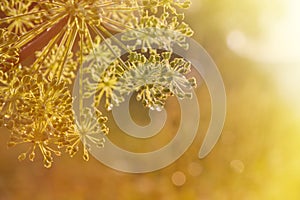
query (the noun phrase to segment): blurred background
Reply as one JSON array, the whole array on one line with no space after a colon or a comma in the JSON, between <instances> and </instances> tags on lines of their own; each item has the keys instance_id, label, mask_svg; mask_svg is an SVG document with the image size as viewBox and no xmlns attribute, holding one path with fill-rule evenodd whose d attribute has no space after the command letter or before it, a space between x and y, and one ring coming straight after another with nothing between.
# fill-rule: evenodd
<instances>
[{"instance_id":1,"label":"blurred background","mask_svg":"<svg viewBox=\"0 0 300 200\"><path fill-rule=\"evenodd\" d=\"M170 166L156 172L144 174L129 174L118 172L105 166L92 157L89 162L83 161L79 153L73 160L66 156L56 158L52 168L46 170L40 162L20 161L16 160L23 147L7 149L8 134L5 129L0 129L0 199L106 199L139 200L156 199L171 200L175 199L196 200L270 200L284 199L295 200L300 199L300 50L300 2L296 0L224 0L220 1L204 0L192 0L192 6L186 13L186 20L195 31L194 37L208 52L217 64L224 80L228 98L227 117L222 135L215 148L205 159L199 160L197 156L210 119L210 98L206 87L203 83L197 89L201 110L200 128L197 137L192 145L182 157ZM160 135L145 143L145 152L159 148L171 140L178 125L180 110L175 99L170 99L167 105L169 116L166 126ZM109 136L117 144L129 150L139 146L138 142L123 138L115 126ZM146 123L145 113L138 115L134 114L137 123ZM136 113L142 108L133 104L132 111Z\"/></svg>"}]
</instances>

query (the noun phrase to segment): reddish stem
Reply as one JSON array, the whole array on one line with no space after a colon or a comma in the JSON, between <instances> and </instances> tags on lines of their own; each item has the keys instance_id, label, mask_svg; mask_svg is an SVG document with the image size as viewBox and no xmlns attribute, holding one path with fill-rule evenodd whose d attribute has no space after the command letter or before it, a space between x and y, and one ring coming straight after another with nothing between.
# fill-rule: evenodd
<instances>
[{"instance_id":1,"label":"reddish stem","mask_svg":"<svg viewBox=\"0 0 300 200\"><path fill-rule=\"evenodd\" d=\"M32 55L35 51L40 50L48 44L48 43L51 39L52 38L58 34L67 23L67 17L64 18L60 20L60 21L50 28L44 32L42 33L21 49L20 56L20 60L21 62L24 61L29 58L33 56Z\"/></svg>"}]
</instances>

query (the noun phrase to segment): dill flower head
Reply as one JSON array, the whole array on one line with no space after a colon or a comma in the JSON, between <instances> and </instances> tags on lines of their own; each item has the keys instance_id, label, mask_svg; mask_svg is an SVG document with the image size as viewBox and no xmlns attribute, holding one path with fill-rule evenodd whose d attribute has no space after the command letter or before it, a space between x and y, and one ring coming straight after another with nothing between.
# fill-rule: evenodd
<instances>
[{"instance_id":1,"label":"dill flower head","mask_svg":"<svg viewBox=\"0 0 300 200\"><path fill-rule=\"evenodd\" d=\"M2 0L0 3L0 10L8 17L10 17L4 22L7 26L8 31L15 33L18 35L21 35L25 33L29 30L33 28L40 23L44 12L40 12L40 9L35 1L25 0L20 1L16 0ZM23 17L15 17L18 16L20 15Z\"/></svg>"},{"instance_id":2,"label":"dill flower head","mask_svg":"<svg viewBox=\"0 0 300 200\"><path fill-rule=\"evenodd\" d=\"M167 12L169 12L175 15L181 15L176 11L179 9L185 9L190 7L191 3L191 1L189 0L150 0L148 1L144 1L145 6L151 10L151 12L156 13L160 11Z\"/></svg>"},{"instance_id":3,"label":"dill flower head","mask_svg":"<svg viewBox=\"0 0 300 200\"><path fill-rule=\"evenodd\" d=\"M139 19L134 21L132 25L132 30L125 33L122 37L122 41L125 41L131 45L127 45L130 50L140 49L145 52L149 49L153 48L156 49L163 49L168 51L172 51L172 47L176 44L186 49L189 47L186 43L186 37L190 37L193 35L193 31L191 29L186 23L182 22L182 16L171 16L168 12L164 12L158 16L149 14L148 10L146 10Z\"/></svg>"},{"instance_id":4,"label":"dill flower head","mask_svg":"<svg viewBox=\"0 0 300 200\"><path fill-rule=\"evenodd\" d=\"M0 72L1 77L0 94L0 117L3 121L0 125L3 125L11 129L13 124L13 120L17 117L21 118L20 113L26 112L29 108L29 104L23 104L26 100L26 93L28 93L31 91L25 86L24 81L29 78L30 73L19 65L19 67L4 73L5 72Z\"/></svg>"},{"instance_id":5,"label":"dill flower head","mask_svg":"<svg viewBox=\"0 0 300 200\"><path fill-rule=\"evenodd\" d=\"M161 110L169 96L175 95L180 98L191 97L191 89L195 86L195 78L187 79L184 75L190 71L190 63L183 59L171 57L172 53L170 52L166 52L159 54L155 51L151 50L146 56L140 53L134 52L131 53L126 63L128 68L119 79L117 87L121 94L127 94L131 92L137 92L137 100L142 102L144 106L154 110Z\"/></svg>"},{"instance_id":6,"label":"dill flower head","mask_svg":"<svg viewBox=\"0 0 300 200\"><path fill-rule=\"evenodd\" d=\"M118 104L124 101L124 99L117 88L118 78L120 75L120 73L116 67L114 62L112 65L111 65L101 73L97 73L93 75L91 79L86 79L85 83L85 96L86 98L92 96L90 95L95 95L94 102L95 100L95 107L98 107L100 104L102 99L105 99L105 106L106 110L110 111L113 107L115 105L120 105Z\"/></svg>"},{"instance_id":7,"label":"dill flower head","mask_svg":"<svg viewBox=\"0 0 300 200\"><path fill-rule=\"evenodd\" d=\"M58 149L68 145L68 135L74 132L74 124L72 106L72 97L65 83L60 82L56 79L50 80L44 79L41 74L35 74L30 70L20 69L18 74L12 79L10 85L12 89L6 91L6 100L1 112L3 124L11 130L11 138L8 145L13 146L26 143L30 146L27 151L19 156L19 160L23 160L28 156L31 161L33 161L35 157L36 149L39 149L43 157L45 167L50 167L53 161L52 154L60 155L61 153ZM11 94L8 92L14 92Z\"/></svg>"},{"instance_id":8,"label":"dill flower head","mask_svg":"<svg viewBox=\"0 0 300 200\"><path fill-rule=\"evenodd\" d=\"M60 78L56 76L57 73L60 68L61 60L63 57L64 59L63 54L65 50L65 48L63 45L60 49L57 44L55 44L47 56L42 54L43 51L37 51L35 55L44 61L42 65L39 63L34 67L39 68L39 69L44 76L51 79L56 78ZM77 64L74 60L72 51L67 56L62 70L60 79L63 81L67 82L68 84L72 84L74 77L75 79L75 75L77 68Z\"/></svg>"},{"instance_id":9,"label":"dill flower head","mask_svg":"<svg viewBox=\"0 0 300 200\"><path fill-rule=\"evenodd\" d=\"M190 0L45 0L41 1L33 0L2 0L0 4L0 12L2 16L0 21L0 124L11 131L11 138L9 145L25 144L29 145L28 150L19 156L19 160L23 160L28 157L33 162L38 149L43 157L45 167L51 167L53 160L52 154L59 155L63 152L69 153L72 158L83 145L83 159L88 161L91 142L101 148L104 143L104 136L108 133L109 129L105 124L107 120L98 109L104 101L105 110L110 110L124 100L124 95L133 92L137 92L137 98L148 108L160 110L169 96L175 95L180 98L191 97L190 91L195 84L194 79L188 79L184 76L190 71L190 64L186 61L172 55L172 46L176 44L187 49L185 37L190 37L193 33L189 26L183 22L183 16L178 10L190 7ZM70 89L76 76L79 77L79 98L80 116L78 120L74 119ZM83 100L94 96L94 109L84 109ZM26 55L33 56L33 63L25 65L19 54L26 60ZM119 40L115 38L114 33L132 30ZM129 57L119 55L125 50L129 53ZM163 53L156 53L156 48L168 51ZM44 45L38 45L41 40ZM135 49L142 49L141 53ZM156 40L152 39L155 34ZM91 117L96 114L96 118Z\"/></svg>"},{"instance_id":10,"label":"dill flower head","mask_svg":"<svg viewBox=\"0 0 300 200\"><path fill-rule=\"evenodd\" d=\"M69 138L70 144L67 148L66 150L70 155L72 158L79 150L80 143L82 143L83 149L83 159L86 161L90 160L89 159L89 152L91 149L91 144L95 144L97 148L103 148L105 140L104 136L108 134L109 129L108 128L105 124L106 121L107 123L107 117L104 117L101 112L100 113L97 109L95 114L97 117L96 119L93 114L94 114L90 108L83 108L85 109L81 111L80 116L78 120L76 120L76 131L68 136Z\"/></svg>"}]
</instances>

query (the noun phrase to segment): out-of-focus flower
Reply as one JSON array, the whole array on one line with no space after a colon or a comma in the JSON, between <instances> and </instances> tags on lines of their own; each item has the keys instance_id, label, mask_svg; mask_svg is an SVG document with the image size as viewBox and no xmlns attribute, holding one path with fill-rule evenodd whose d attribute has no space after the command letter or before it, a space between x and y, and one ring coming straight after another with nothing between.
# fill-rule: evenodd
<instances>
[{"instance_id":1,"label":"out-of-focus flower","mask_svg":"<svg viewBox=\"0 0 300 200\"><path fill-rule=\"evenodd\" d=\"M61 59L63 58L63 54L65 49L64 47L59 48L57 44L55 44L53 48L50 51L47 56L43 57L41 57L42 51L36 52L36 56L43 60L43 65L35 66L42 72L45 78L46 77L51 79L55 78L55 76L60 68L59 66L60 66L63 61ZM64 62L64 66L61 73L61 80L67 82L68 84L72 84L73 79L75 78L75 74L77 69L77 64L73 59L73 54L71 51L67 56L66 60Z\"/></svg>"}]
</instances>

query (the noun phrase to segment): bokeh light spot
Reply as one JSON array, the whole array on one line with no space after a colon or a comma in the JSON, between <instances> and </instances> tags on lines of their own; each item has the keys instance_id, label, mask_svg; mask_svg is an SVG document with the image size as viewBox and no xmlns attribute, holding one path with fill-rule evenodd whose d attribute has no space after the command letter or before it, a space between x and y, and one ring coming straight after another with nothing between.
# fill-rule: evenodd
<instances>
[{"instance_id":1,"label":"bokeh light spot","mask_svg":"<svg viewBox=\"0 0 300 200\"><path fill-rule=\"evenodd\" d=\"M203 171L203 169L202 165L196 162L193 162L189 164L188 169L189 174L195 177L201 175Z\"/></svg>"},{"instance_id":2,"label":"bokeh light spot","mask_svg":"<svg viewBox=\"0 0 300 200\"><path fill-rule=\"evenodd\" d=\"M245 168L245 166L243 162L244 161L238 160L232 160L230 163L231 168L236 172L239 173L243 173Z\"/></svg>"},{"instance_id":3,"label":"bokeh light spot","mask_svg":"<svg viewBox=\"0 0 300 200\"><path fill-rule=\"evenodd\" d=\"M172 177L172 181L175 186L181 186L185 184L186 180L186 176L183 172L179 171L178 171L174 173L173 173Z\"/></svg>"}]
</instances>

